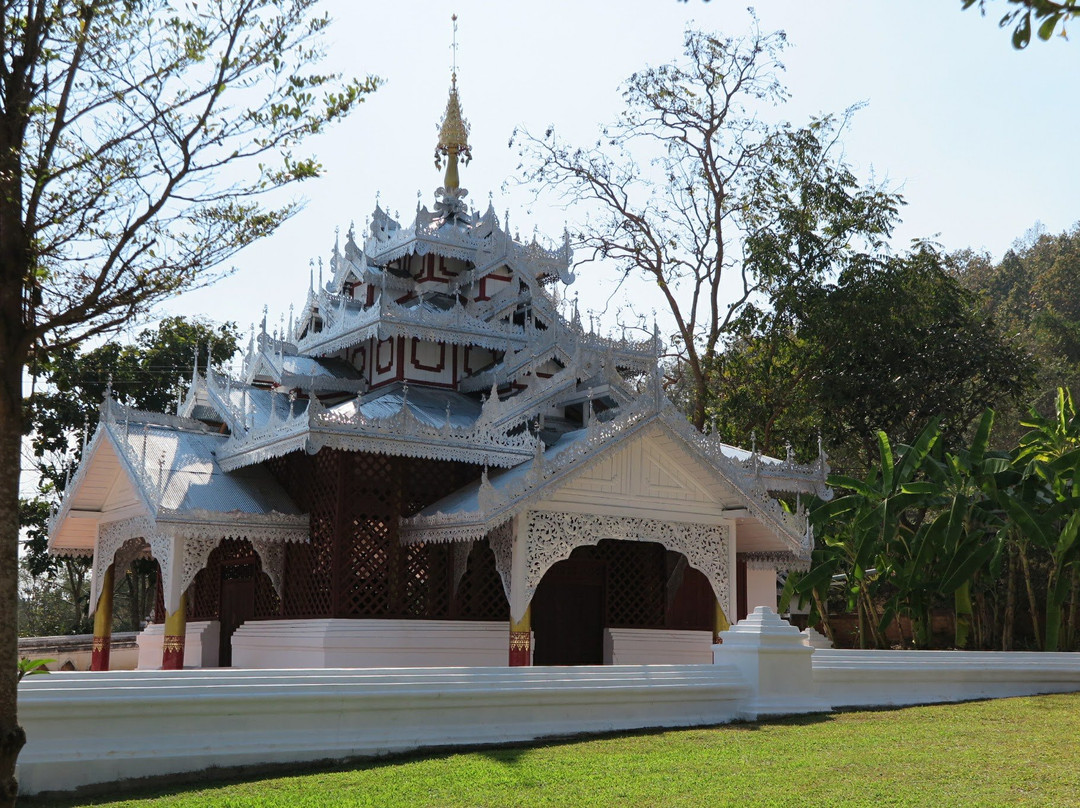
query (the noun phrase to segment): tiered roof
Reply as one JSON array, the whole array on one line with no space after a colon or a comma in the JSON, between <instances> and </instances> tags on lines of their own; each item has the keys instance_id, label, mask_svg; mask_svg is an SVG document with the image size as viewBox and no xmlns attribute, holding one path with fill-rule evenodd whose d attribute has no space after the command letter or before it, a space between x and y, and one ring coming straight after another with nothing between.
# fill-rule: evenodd
<instances>
[{"instance_id":1,"label":"tiered roof","mask_svg":"<svg viewBox=\"0 0 1080 808\"><path fill-rule=\"evenodd\" d=\"M268 334L266 320L249 345L240 378L234 379L210 369L195 375L175 419L143 420L154 437L160 432L212 470L200 481L199 497L232 502L231 492L250 489L263 461L292 452L325 448L465 462L485 466L482 479L403 524L411 541L476 539L534 500L549 486L645 428L663 428L751 503L749 511L796 555L808 558L810 543L804 512L787 513L770 494L778 492L826 494L824 457L811 467L770 459L719 444L695 431L662 395L657 367L661 344L656 330L640 339L606 337L583 329L575 302L571 316L564 318L552 288L573 283L573 252L567 232L556 247L514 238L489 205L484 213L470 210L457 179L457 158L471 156L455 78L437 152L448 160L447 174L432 209L418 206L413 222L405 227L377 204L360 245L351 226L342 249L336 240L329 259L330 281L310 282L307 297L288 326ZM378 376L375 358L384 347L422 344L454 357L415 376L399 355L396 374ZM123 450L135 478L152 480L158 458L154 451ZM129 430L121 441L111 403L100 428L120 447L131 443ZM264 508L292 514L291 504L278 490ZM58 522L53 534L53 547L65 548ZM487 466L511 469L489 479ZM250 513L262 513L251 497Z\"/></svg>"}]
</instances>

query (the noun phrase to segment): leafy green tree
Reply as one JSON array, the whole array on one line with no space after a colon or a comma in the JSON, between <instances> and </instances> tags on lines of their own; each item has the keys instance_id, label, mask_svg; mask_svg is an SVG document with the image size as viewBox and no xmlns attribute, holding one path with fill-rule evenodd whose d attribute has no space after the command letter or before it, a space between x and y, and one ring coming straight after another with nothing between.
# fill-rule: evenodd
<instances>
[{"instance_id":1,"label":"leafy green tree","mask_svg":"<svg viewBox=\"0 0 1080 808\"><path fill-rule=\"evenodd\" d=\"M814 451L815 433L822 434L834 467L864 470L878 459L877 431L882 431L899 443L913 443L928 420L940 416L945 444L958 446L984 408L1010 402L1014 407L1033 386L1035 373L1023 349L998 330L976 296L957 283L947 259L928 244L920 244L907 255L878 257L858 256L836 277L776 296L777 309L761 313L752 332L730 342L719 360L726 395L718 396L710 412L728 440L743 440L754 429L764 451L776 453L788 442L805 455Z\"/></svg>"},{"instance_id":2,"label":"leafy green tree","mask_svg":"<svg viewBox=\"0 0 1080 808\"><path fill-rule=\"evenodd\" d=\"M793 330L776 328L767 332L733 339L717 359L716 384L723 394L716 397L708 412L713 427L724 441L737 445L751 441L758 450L774 456L784 456L789 445L798 457L813 457L817 451L817 436L822 433L822 415L814 397L816 370L811 349Z\"/></svg>"},{"instance_id":3,"label":"leafy green tree","mask_svg":"<svg viewBox=\"0 0 1080 808\"><path fill-rule=\"evenodd\" d=\"M1030 431L1010 453L990 449L994 412L985 411L968 446L945 452L938 422L932 420L912 447L899 445L895 454L885 433L878 434L879 459L864 479L832 474L829 481L843 496L811 508L811 517L819 540L809 573L790 576L785 587L784 606L794 596L813 601L812 622L827 622L827 601L833 581L844 581L848 610L858 612L861 644L882 644L882 628L899 616L910 618L916 647L930 646L930 609L950 603L955 617L954 647L969 647L974 621L973 595L980 580L999 582L1004 572L1009 578L1003 625L980 632L980 648L988 644L988 636L1000 636L1003 650L1012 646L1014 564L1005 573L1004 558L1021 559L1036 637L1046 651L1075 646L1080 594L1080 417L1067 390L1060 389L1056 415L1050 419L1033 411L1026 423ZM1045 632L1040 631L1032 569L1045 569L1043 616ZM1030 563L1033 555L1046 563Z\"/></svg>"},{"instance_id":4,"label":"leafy green tree","mask_svg":"<svg viewBox=\"0 0 1080 808\"><path fill-rule=\"evenodd\" d=\"M1033 390L1042 391L1035 400L1025 396L1018 401L998 400L993 405L1000 417L995 439L997 448L1014 446L1025 432L1020 425L1032 403L1044 416L1051 417L1055 406L1054 390L1065 386L1074 397L1080 396L1080 237L1080 224L1064 232L1052 235L1036 227L1016 242L1000 261L995 262L987 255L964 251L949 257L950 271L964 287L979 297L986 318L994 324L1002 337L1020 345L1028 356L1027 362L1034 377Z\"/></svg>"},{"instance_id":5,"label":"leafy green tree","mask_svg":"<svg viewBox=\"0 0 1080 808\"><path fill-rule=\"evenodd\" d=\"M974 299L950 277L942 255L927 245L920 245L909 255L859 267L843 276L808 307L800 335L815 347L815 398L821 407L822 419L831 446L840 447L844 435L870 436L880 429L904 444L913 441L925 423L940 416L946 441L957 443L983 410L1002 399L1018 399L1029 389L1033 376L1022 350L1003 339L977 306ZM863 462L872 458L870 446L863 444Z\"/></svg>"},{"instance_id":6,"label":"leafy green tree","mask_svg":"<svg viewBox=\"0 0 1080 808\"><path fill-rule=\"evenodd\" d=\"M879 647L884 644L882 617L887 625L890 614L901 609L894 608L881 615L875 593L885 580L894 585L906 579L894 575L899 559L896 552L902 547L912 548L918 545L928 492L918 477L941 434L939 424L933 420L922 432L912 446L900 445L896 454L885 432L878 432L879 462L864 479L841 475L830 475L829 484L848 493L812 510L815 529L831 552L830 578L840 572L847 581L848 608L858 613L860 644L864 647L871 643ZM930 611L918 600L924 588L913 585L894 596L894 601L905 603L914 621ZM812 576L800 586L800 592L820 583ZM913 521L910 511L921 512Z\"/></svg>"},{"instance_id":7,"label":"leafy green tree","mask_svg":"<svg viewBox=\"0 0 1080 808\"><path fill-rule=\"evenodd\" d=\"M48 2L5 3L0 11L0 410L0 807L15 803L14 763L24 740L16 714L16 626L20 445L25 416L22 404L23 369L61 349L118 327L162 300L213 280L212 270L252 241L269 234L297 209L294 203L268 207L259 195L318 174L318 164L312 157L293 153L306 138L347 114L376 86L375 80L347 81L315 71L328 19L317 14L315 0L180 0L52 0Z\"/></svg>"},{"instance_id":8,"label":"leafy green tree","mask_svg":"<svg viewBox=\"0 0 1080 808\"><path fill-rule=\"evenodd\" d=\"M1080 6L1076 0L1007 0L1011 6L1001 18L998 25L1002 28L1012 27L1012 45L1018 50L1026 48L1030 42L1033 24L1037 24L1037 36L1044 41L1049 40L1060 27L1062 36L1065 36L1065 26L1067 22L1080 16ZM985 16L986 10L986 0L961 0L963 10L976 5Z\"/></svg>"},{"instance_id":9,"label":"leafy green tree","mask_svg":"<svg viewBox=\"0 0 1080 808\"><path fill-rule=\"evenodd\" d=\"M755 28L743 40L688 30L682 59L633 74L624 85L625 111L592 147L578 148L562 142L551 127L540 137L525 131L514 134L522 157L522 179L568 203L577 203L590 214L576 236L593 260L611 260L625 277L636 276L654 283L676 326L671 342L691 421L701 428L724 379L719 358L726 341L744 332L761 313L754 303L763 297L772 301L829 271L861 244L880 245L894 225L899 197L877 188L863 188L838 155L837 142L853 110L839 117L827 116L800 127L765 124L757 113L760 106L784 101L788 95L778 77L786 38L782 32L764 34Z\"/></svg>"}]
</instances>

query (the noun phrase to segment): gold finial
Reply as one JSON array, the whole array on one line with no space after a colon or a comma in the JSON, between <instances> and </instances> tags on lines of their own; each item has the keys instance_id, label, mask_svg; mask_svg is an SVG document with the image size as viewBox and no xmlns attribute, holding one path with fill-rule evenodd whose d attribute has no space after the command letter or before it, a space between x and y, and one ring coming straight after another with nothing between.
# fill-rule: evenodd
<instances>
[{"instance_id":1,"label":"gold finial","mask_svg":"<svg viewBox=\"0 0 1080 808\"><path fill-rule=\"evenodd\" d=\"M442 168L442 156L446 156L446 169L443 186L448 190L459 188L458 167L458 157L461 156L467 166L471 158L471 150L468 143L469 126L462 113L456 85L457 16L452 15L453 28L451 88L447 105L440 128L439 137L435 152L435 168Z\"/></svg>"}]
</instances>

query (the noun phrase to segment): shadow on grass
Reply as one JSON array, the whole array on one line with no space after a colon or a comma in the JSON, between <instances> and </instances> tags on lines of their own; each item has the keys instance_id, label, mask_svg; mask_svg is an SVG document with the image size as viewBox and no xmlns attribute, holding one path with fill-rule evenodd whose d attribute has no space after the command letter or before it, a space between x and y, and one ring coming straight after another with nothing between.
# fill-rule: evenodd
<instances>
[{"instance_id":1,"label":"shadow on grass","mask_svg":"<svg viewBox=\"0 0 1080 808\"><path fill-rule=\"evenodd\" d=\"M584 742L649 737L689 731L742 733L759 731L763 726L808 726L832 721L830 713L804 715L781 717L770 720L684 727L654 728L541 737L531 741L497 744L428 747L407 752L290 764L279 763L217 768L84 786L72 792L50 792L18 798L20 805L56 808L99 805L120 800L138 800L181 795L231 785L273 779L299 777L312 774L367 770L422 761L443 760L462 754L477 754L493 762L515 767L524 756L536 749L567 746Z\"/></svg>"},{"instance_id":2,"label":"shadow on grass","mask_svg":"<svg viewBox=\"0 0 1080 808\"><path fill-rule=\"evenodd\" d=\"M831 721L833 717L828 712L802 715L779 717L771 720L753 721L739 721L721 724L651 728L575 734L543 737L531 741L502 745L486 745L459 748L448 754L475 753L495 762L515 765L525 755L535 749L565 746L592 741L613 740L623 738L641 738L693 731L714 731L734 733L755 732L765 726L809 726ZM441 749L438 754L423 755L424 758L430 759L444 756Z\"/></svg>"}]
</instances>

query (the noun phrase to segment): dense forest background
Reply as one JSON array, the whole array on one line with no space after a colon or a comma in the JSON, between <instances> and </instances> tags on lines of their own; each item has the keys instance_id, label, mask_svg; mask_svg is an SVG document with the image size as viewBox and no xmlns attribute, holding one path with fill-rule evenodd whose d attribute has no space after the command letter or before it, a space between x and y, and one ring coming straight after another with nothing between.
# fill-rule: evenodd
<instances>
[{"instance_id":1,"label":"dense forest background","mask_svg":"<svg viewBox=\"0 0 1080 808\"><path fill-rule=\"evenodd\" d=\"M792 290L779 306L748 323L721 355L720 389L708 416L727 441L742 445L753 432L758 448L780 457L790 442L798 457L815 457L819 432L834 469L862 473L877 460L876 432L881 429L896 443L911 443L931 418L941 417L945 445L962 445L987 406L998 413L991 446L1004 449L1012 445L1024 430L1019 421L1032 405L1046 416L1053 412L1057 387L1064 386L1077 396L1080 385L1080 223L1067 232L1049 235L1038 224L1017 240L1000 261L970 249L947 254L931 243L917 244L909 255L854 263L829 281Z\"/></svg>"}]
</instances>

